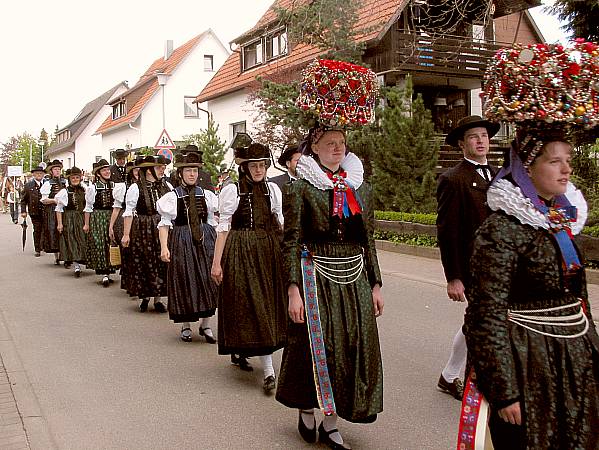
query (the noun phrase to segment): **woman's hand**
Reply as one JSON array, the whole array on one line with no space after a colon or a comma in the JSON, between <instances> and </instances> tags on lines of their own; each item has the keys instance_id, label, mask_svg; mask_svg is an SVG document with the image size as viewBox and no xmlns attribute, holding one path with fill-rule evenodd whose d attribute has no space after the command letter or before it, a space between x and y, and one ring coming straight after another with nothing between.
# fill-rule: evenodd
<instances>
[{"instance_id":1,"label":"woman's hand","mask_svg":"<svg viewBox=\"0 0 599 450\"><path fill-rule=\"evenodd\" d=\"M223 273L220 264L216 265L213 264L212 268L211 269L211 277L214 282L218 285L220 285L223 279Z\"/></svg>"},{"instance_id":2,"label":"woman's hand","mask_svg":"<svg viewBox=\"0 0 599 450\"><path fill-rule=\"evenodd\" d=\"M384 301L382 297L381 289L379 284L376 284L372 290L372 298L375 316L376 317L380 317L383 313L384 305Z\"/></svg>"},{"instance_id":3,"label":"woman's hand","mask_svg":"<svg viewBox=\"0 0 599 450\"><path fill-rule=\"evenodd\" d=\"M166 263L170 263L170 252L168 248L165 248L161 250L161 252L160 257L162 261Z\"/></svg>"},{"instance_id":4,"label":"woman's hand","mask_svg":"<svg viewBox=\"0 0 599 450\"><path fill-rule=\"evenodd\" d=\"M498 414L504 421L512 424L521 425L521 411L520 402L516 402L508 406L499 410Z\"/></svg>"},{"instance_id":5,"label":"woman's hand","mask_svg":"<svg viewBox=\"0 0 599 450\"><path fill-rule=\"evenodd\" d=\"M64 225L61 224L57 225L57 231L60 233L64 232L63 231L63 226Z\"/></svg>"},{"instance_id":6,"label":"woman's hand","mask_svg":"<svg viewBox=\"0 0 599 450\"><path fill-rule=\"evenodd\" d=\"M109 237L111 241L114 241L115 239L114 231L112 226L110 226L109 229Z\"/></svg>"},{"instance_id":7,"label":"woman's hand","mask_svg":"<svg viewBox=\"0 0 599 450\"><path fill-rule=\"evenodd\" d=\"M84 224L83 229L84 233L88 233L89 231L89 224Z\"/></svg>"},{"instance_id":8,"label":"woman's hand","mask_svg":"<svg viewBox=\"0 0 599 450\"><path fill-rule=\"evenodd\" d=\"M291 284L288 289L289 304L288 309L289 315L291 319L294 323L305 323L304 314L304 303L301 297L298 286L295 284Z\"/></svg>"},{"instance_id":9,"label":"woman's hand","mask_svg":"<svg viewBox=\"0 0 599 450\"><path fill-rule=\"evenodd\" d=\"M121 240L121 243L124 248L127 248L129 246L130 242L130 237L128 235L124 235Z\"/></svg>"}]
</instances>

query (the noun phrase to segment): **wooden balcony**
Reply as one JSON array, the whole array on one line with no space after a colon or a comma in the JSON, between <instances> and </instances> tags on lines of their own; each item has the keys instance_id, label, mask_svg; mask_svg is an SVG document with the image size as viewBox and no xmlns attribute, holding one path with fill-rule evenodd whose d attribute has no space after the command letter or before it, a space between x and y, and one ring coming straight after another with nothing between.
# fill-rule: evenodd
<instances>
[{"instance_id":1,"label":"wooden balcony","mask_svg":"<svg viewBox=\"0 0 599 450\"><path fill-rule=\"evenodd\" d=\"M461 36L439 35L424 36L411 33L395 32L392 36L393 42L383 51L379 51L367 52L365 59L374 71L378 73L390 70L400 70L407 73L421 73L436 74L461 78L469 78L482 79L488 63L490 59L501 46L488 41L483 41Z\"/></svg>"}]
</instances>

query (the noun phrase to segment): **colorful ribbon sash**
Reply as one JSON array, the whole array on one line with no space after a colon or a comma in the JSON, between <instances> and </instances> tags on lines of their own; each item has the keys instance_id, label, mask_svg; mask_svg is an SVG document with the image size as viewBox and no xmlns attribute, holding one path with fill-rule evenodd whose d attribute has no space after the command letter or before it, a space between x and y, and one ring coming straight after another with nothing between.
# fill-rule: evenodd
<instances>
[{"instance_id":1,"label":"colorful ribbon sash","mask_svg":"<svg viewBox=\"0 0 599 450\"><path fill-rule=\"evenodd\" d=\"M334 190L333 201L333 208L332 215L340 218L347 217L361 213L362 209L359 200L354 192L345 180L346 172L342 171L336 174L334 174L327 172L328 177L333 183Z\"/></svg>"},{"instance_id":2,"label":"colorful ribbon sash","mask_svg":"<svg viewBox=\"0 0 599 450\"><path fill-rule=\"evenodd\" d=\"M457 450L485 450L485 445L486 431L488 420L489 407L488 403L476 386L474 373L471 373L466 382L462 404L459 427Z\"/></svg>"},{"instance_id":3,"label":"colorful ribbon sash","mask_svg":"<svg viewBox=\"0 0 599 450\"><path fill-rule=\"evenodd\" d=\"M301 254L302 272L307 323L312 359L314 379L319 406L325 415L331 415L336 413L336 409L329 374L325 349L324 339L321 325L316 284L316 276L313 259L307 249L303 249Z\"/></svg>"}]
</instances>

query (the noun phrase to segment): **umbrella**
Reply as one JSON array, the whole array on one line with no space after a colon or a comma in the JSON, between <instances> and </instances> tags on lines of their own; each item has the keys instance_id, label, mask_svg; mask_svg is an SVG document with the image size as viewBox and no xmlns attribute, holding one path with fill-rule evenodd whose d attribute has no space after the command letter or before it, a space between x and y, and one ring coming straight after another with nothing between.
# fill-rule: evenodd
<instances>
[{"instance_id":1,"label":"umbrella","mask_svg":"<svg viewBox=\"0 0 599 450\"><path fill-rule=\"evenodd\" d=\"M22 239L23 250L24 252L25 245L27 238L27 231L26 231L28 226L27 224L26 217L21 224L22 230L23 228Z\"/></svg>"}]
</instances>

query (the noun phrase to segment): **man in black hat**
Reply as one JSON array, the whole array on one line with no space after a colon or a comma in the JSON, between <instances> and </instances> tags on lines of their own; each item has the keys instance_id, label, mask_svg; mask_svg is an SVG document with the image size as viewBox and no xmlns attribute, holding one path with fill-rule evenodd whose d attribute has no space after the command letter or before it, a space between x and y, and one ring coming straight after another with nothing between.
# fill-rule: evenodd
<instances>
[{"instance_id":1,"label":"man in black hat","mask_svg":"<svg viewBox=\"0 0 599 450\"><path fill-rule=\"evenodd\" d=\"M111 172L111 181L118 183L124 183L126 180L126 159L129 154L129 150L122 149L118 149L112 152L112 156L115 160L115 164L110 166Z\"/></svg>"},{"instance_id":2,"label":"man in black hat","mask_svg":"<svg viewBox=\"0 0 599 450\"><path fill-rule=\"evenodd\" d=\"M43 206L40 201L41 197L40 189L42 185L45 172L44 168L40 166L31 169L32 179L25 184L21 196L21 216L24 220L29 213L33 227L33 233L35 256L38 257L41 255L41 238L42 232Z\"/></svg>"},{"instance_id":3,"label":"man in black hat","mask_svg":"<svg viewBox=\"0 0 599 450\"><path fill-rule=\"evenodd\" d=\"M284 185L293 181L297 178L295 170L298 161L301 155L298 145L289 145L284 150L277 161L280 166L287 168L287 172L281 175L272 178L268 181L274 182L283 191Z\"/></svg>"},{"instance_id":4,"label":"man in black hat","mask_svg":"<svg viewBox=\"0 0 599 450\"><path fill-rule=\"evenodd\" d=\"M475 232L489 214L486 204L486 191L497 170L487 164L490 140L499 130L499 124L489 122L475 115L462 118L453 130L447 135L446 143L459 148L465 157L455 166L439 176L437 191L437 233L443 267L447 283L447 294L452 301L466 302L470 273L469 264ZM467 353L465 339L461 327L453 341L452 353L446 366L442 371L438 384L439 389L461 400L463 395L463 386L459 376L465 366Z\"/></svg>"}]
</instances>

